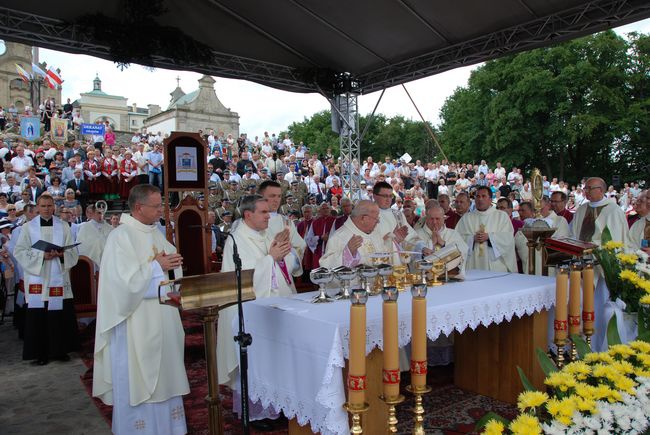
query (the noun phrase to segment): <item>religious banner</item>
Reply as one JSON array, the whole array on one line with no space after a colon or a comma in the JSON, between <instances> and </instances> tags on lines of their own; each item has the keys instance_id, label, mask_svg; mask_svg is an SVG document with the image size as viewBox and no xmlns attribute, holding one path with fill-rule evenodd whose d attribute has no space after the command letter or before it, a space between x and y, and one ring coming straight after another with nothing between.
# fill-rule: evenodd
<instances>
[{"instance_id":1,"label":"religious banner","mask_svg":"<svg viewBox=\"0 0 650 435\"><path fill-rule=\"evenodd\" d=\"M20 123L21 127L21 135L24 139L29 140L34 140L40 137L40 121L39 117L21 117Z\"/></svg>"},{"instance_id":2,"label":"religious banner","mask_svg":"<svg viewBox=\"0 0 650 435\"><path fill-rule=\"evenodd\" d=\"M192 181L194 182L198 181L197 152L196 147L179 147L176 148L176 177L177 181Z\"/></svg>"},{"instance_id":3,"label":"religious banner","mask_svg":"<svg viewBox=\"0 0 650 435\"><path fill-rule=\"evenodd\" d=\"M167 175L164 180L168 188L172 190L177 189L183 191L192 190L199 191L207 188L206 156L208 151L207 145L198 134L178 132L173 132L171 136L164 141L164 162L165 168L163 172Z\"/></svg>"},{"instance_id":4,"label":"religious banner","mask_svg":"<svg viewBox=\"0 0 650 435\"><path fill-rule=\"evenodd\" d=\"M64 144L67 140L67 131L68 119L52 118L51 121L51 128L50 132L51 140L58 144Z\"/></svg>"},{"instance_id":5,"label":"religious banner","mask_svg":"<svg viewBox=\"0 0 650 435\"><path fill-rule=\"evenodd\" d=\"M105 126L102 122L102 124L82 123L80 129L82 135L97 135L97 136L105 134Z\"/></svg>"}]
</instances>

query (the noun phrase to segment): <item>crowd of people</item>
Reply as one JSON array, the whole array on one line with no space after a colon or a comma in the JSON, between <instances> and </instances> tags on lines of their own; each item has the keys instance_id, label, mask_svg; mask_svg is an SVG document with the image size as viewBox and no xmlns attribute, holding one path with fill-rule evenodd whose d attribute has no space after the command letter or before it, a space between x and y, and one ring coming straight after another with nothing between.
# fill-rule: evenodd
<instances>
[{"instance_id":1,"label":"crowd of people","mask_svg":"<svg viewBox=\"0 0 650 435\"><path fill-rule=\"evenodd\" d=\"M134 134L130 143L114 143L109 128L106 136L75 139L64 147L45 139L39 144L0 139L0 157L4 162L0 178L0 234L3 277L7 288L17 288L14 318L25 343L23 357L43 366L53 359L66 360L77 345L69 271L82 255L89 257L99 274L98 334L96 340L94 395L109 403L127 410L114 413L114 426L128 428L140 421L158 421L157 412L183 414L179 396L188 392L187 378L162 382L153 392L148 387L149 378L172 379L171 373L182 370L182 359L174 358L159 366L149 360L151 355L171 355L168 346L182 347L182 331L177 313L157 311L157 284L169 278L170 269L181 273L182 258L164 238L161 224L163 171L162 134ZM406 161L387 157L348 164L328 150L322 155L311 151L301 142L266 134L252 139L208 131L202 133L209 153L207 164L208 198L197 196L207 207L213 231L212 251L223 258L222 271L234 270L232 239L219 236L228 230L244 252L244 267L255 270L254 281L257 298L295 294L297 285L309 285L309 271L319 267L337 268L371 264L373 254L389 252L395 265L404 261L399 251L419 252L423 257L451 245L460 251L463 260L458 273L470 268L517 273L528 271L528 249L520 228L536 217L530 183L516 166L508 172L501 164ZM606 226L614 239L625 242L630 250L647 249L650 236L647 194L636 181L625 185L617 192L600 178L591 177L573 185L544 177L540 217L556 229L555 237L569 236L598 244ZM218 382L231 385L237 377L238 361L230 329L235 310L224 309L219 318ZM94 205L97 199L128 201L129 214L106 216ZM350 199L342 189L347 169L359 177L359 196ZM158 331L155 340L147 341L146 323L164 318L174 327ZM141 369L147 379L111 378L112 369L128 374ZM60 247L81 243L78 247L39 250L32 245L41 239ZM123 395L134 387L138 403ZM123 290L122 300L106 288ZM151 405L152 410L140 412L140 405ZM125 358L135 350L137 358Z\"/></svg>"}]
</instances>

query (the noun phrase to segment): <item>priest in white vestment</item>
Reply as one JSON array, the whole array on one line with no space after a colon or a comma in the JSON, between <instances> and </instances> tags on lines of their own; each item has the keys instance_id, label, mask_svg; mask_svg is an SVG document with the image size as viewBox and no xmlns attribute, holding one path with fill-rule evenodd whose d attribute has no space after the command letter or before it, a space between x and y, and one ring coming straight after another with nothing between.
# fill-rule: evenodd
<instances>
[{"instance_id":1,"label":"priest in white vestment","mask_svg":"<svg viewBox=\"0 0 650 435\"><path fill-rule=\"evenodd\" d=\"M104 221L102 211L98 211L94 205L89 205L85 211L89 220L79 225L76 240L79 244L78 249L79 255L83 255L91 259L98 269L108 236L113 229L113 227Z\"/></svg>"},{"instance_id":2,"label":"priest in white vestment","mask_svg":"<svg viewBox=\"0 0 650 435\"><path fill-rule=\"evenodd\" d=\"M35 359L39 365L46 365L50 359L70 360L67 353L78 348L78 340L76 320L74 309L72 288L68 271L79 261L76 249L59 250L49 249L37 249L32 246L41 240L63 248L74 243L67 224L53 215L55 210L54 199L49 194L42 194L37 201L37 206L40 216L24 224L14 250L14 255L24 274L24 284L27 303L24 338L23 359L30 360Z\"/></svg>"},{"instance_id":3,"label":"priest in white vestment","mask_svg":"<svg viewBox=\"0 0 650 435\"><path fill-rule=\"evenodd\" d=\"M607 186L603 179L593 176L586 181L584 189L588 202L580 206L576 212L571 224L572 235L580 240L593 243L600 246L603 232L608 227L612 240L625 243L628 237L628 226L625 214L616 203L614 199L605 197ZM614 313L618 313L617 318L622 318L622 307L609 299L609 293L601 270L599 266L595 270L595 277L597 281L595 293L595 314L594 335L592 339L592 348L596 351L603 351L607 349L606 325Z\"/></svg>"},{"instance_id":4,"label":"priest in white vestment","mask_svg":"<svg viewBox=\"0 0 650 435\"><path fill-rule=\"evenodd\" d=\"M306 248L306 242L299 234L294 223L285 216L278 213L282 199L282 189L280 184L275 181L269 180L261 183L258 189L258 194L264 197L267 201L269 208L270 217L267 234L271 239L286 228L289 228L290 242L301 262ZM294 276L300 276L302 273L302 269L294 271Z\"/></svg>"},{"instance_id":5,"label":"priest in white vestment","mask_svg":"<svg viewBox=\"0 0 650 435\"><path fill-rule=\"evenodd\" d=\"M508 272L517 272L513 227L509 217L504 213L492 207L491 193L488 187L480 186L476 189L475 200L476 210L466 213L457 224L456 229L468 246L468 257L466 269L477 269Z\"/></svg>"},{"instance_id":6,"label":"priest in white vestment","mask_svg":"<svg viewBox=\"0 0 650 435\"><path fill-rule=\"evenodd\" d=\"M463 260L459 268L461 275L464 275L465 265L467 259L468 247L466 243L456 230L445 227L445 213L443 208L436 204L432 206L427 210L426 215L425 224L416 230L419 237L424 243L423 251L424 257L442 248L455 245L461 253Z\"/></svg>"},{"instance_id":7,"label":"priest in white vestment","mask_svg":"<svg viewBox=\"0 0 650 435\"><path fill-rule=\"evenodd\" d=\"M297 270L301 270L299 255L292 247L289 227L270 237L268 231L270 217L268 201L259 195L250 195L242 198L239 206L242 217L239 223L231 233L235 240L242 263L242 270L254 269L253 282L256 298L287 296L296 292L293 275ZM233 339L233 321L237 314L237 306L232 306L221 311L218 324L217 355L217 364L219 383L233 386L238 374L238 346ZM228 237L223 254L222 272L235 271L235 264L233 260L233 239Z\"/></svg>"},{"instance_id":8,"label":"priest in white vestment","mask_svg":"<svg viewBox=\"0 0 650 435\"><path fill-rule=\"evenodd\" d=\"M629 251L634 252L641 249L648 254L650 254L650 248L647 243L650 243L650 213L648 213L648 206L650 205L648 195L648 190L642 192L638 195L635 208L637 212L641 217L630 227L626 243L626 249Z\"/></svg>"},{"instance_id":9,"label":"priest in white vestment","mask_svg":"<svg viewBox=\"0 0 650 435\"><path fill-rule=\"evenodd\" d=\"M182 275L182 258L154 225L162 217L163 205L160 190L155 186L143 184L132 187L129 196L129 207L131 214L122 214L119 226L109 235L100 267L93 379L93 396L99 398L106 404L113 405L112 429L115 434L183 434L187 433L182 397L190 391L184 364L184 332L178 309L172 306L159 304L158 287L160 282L169 279L173 270L175 279Z\"/></svg>"},{"instance_id":10,"label":"priest in white vestment","mask_svg":"<svg viewBox=\"0 0 650 435\"><path fill-rule=\"evenodd\" d=\"M600 178L594 177L588 179L584 188L586 197L589 202L580 206L576 212L573 220L571 229L573 236L583 241L591 242L597 245L601 245L602 233L607 226L611 234L612 240L616 241L625 242L627 238L628 228L627 221L624 213L617 204L615 200L604 196L608 185Z\"/></svg>"},{"instance_id":11,"label":"priest in white vestment","mask_svg":"<svg viewBox=\"0 0 650 435\"><path fill-rule=\"evenodd\" d=\"M341 266L354 267L361 264L373 265L373 254L387 251L392 249L392 240L382 237L376 228L380 219L380 210L376 203L369 200L362 200L357 203L350 216L343 225L329 238L324 255L320 259L321 266L331 269Z\"/></svg>"},{"instance_id":12,"label":"priest in white vestment","mask_svg":"<svg viewBox=\"0 0 650 435\"><path fill-rule=\"evenodd\" d=\"M392 241L392 246L387 251L414 250L420 251L422 247L422 242L419 238L415 230L406 222L406 218L401 211L394 210L391 208L393 196L393 188L386 182L379 181L373 187L373 198L379 209L379 222L374 231L380 236L386 240ZM393 256L394 264L400 264L400 258L397 254Z\"/></svg>"}]
</instances>

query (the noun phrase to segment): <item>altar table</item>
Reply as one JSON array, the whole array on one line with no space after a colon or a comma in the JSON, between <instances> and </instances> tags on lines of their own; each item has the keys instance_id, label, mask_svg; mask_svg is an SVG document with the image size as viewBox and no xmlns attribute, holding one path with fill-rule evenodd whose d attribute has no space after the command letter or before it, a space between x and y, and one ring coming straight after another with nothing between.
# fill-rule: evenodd
<instances>
[{"instance_id":1,"label":"altar table","mask_svg":"<svg viewBox=\"0 0 650 435\"><path fill-rule=\"evenodd\" d=\"M257 406L284 413L290 420L290 432L297 432L300 425L322 434L349 434L348 416L343 408L346 398L344 375L348 350L350 301L319 304L308 303L316 292L294 295L290 297L258 299L244 304L245 327L254 339L249 351L249 398ZM515 382L517 369L510 363L524 364L523 370L534 370L534 346L546 347L546 311L555 303L555 278L475 270L466 272L466 281L430 288L427 297L427 336L434 341L441 333L448 335L456 332L456 353L455 382L458 386L501 399L511 400L519 386L510 387L505 384ZM381 372L382 323L381 296L369 297L367 305L367 333L366 352L369 357L369 383L372 376L377 376L381 386L381 375L370 375L370 371ZM398 301L400 347L409 344L411 333L411 294L403 291ZM373 391L368 391L367 398L375 412L385 412ZM499 326L504 321L515 326L507 329ZM540 384L540 374L533 376L535 383ZM366 433L380 433L368 428L365 421ZM383 427L384 422L380 420L372 424L380 425L376 429Z\"/></svg>"}]
</instances>

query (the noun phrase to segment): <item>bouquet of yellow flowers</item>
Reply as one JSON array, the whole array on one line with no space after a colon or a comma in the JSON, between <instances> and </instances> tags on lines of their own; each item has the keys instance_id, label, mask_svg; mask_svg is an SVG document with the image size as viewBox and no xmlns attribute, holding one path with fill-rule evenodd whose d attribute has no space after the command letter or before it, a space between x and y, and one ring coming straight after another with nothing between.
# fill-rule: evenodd
<instances>
[{"instance_id":1,"label":"bouquet of yellow flowers","mask_svg":"<svg viewBox=\"0 0 650 435\"><path fill-rule=\"evenodd\" d=\"M594 254L600 264L609 292L611 301L619 299L625 303L625 311L630 313L639 311L639 307L640 299L650 292L650 281L643 277L637 266L640 262L639 256L633 253L627 253L623 252L623 243L611 240L611 235L608 228L604 229L602 237L603 245L595 250Z\"/></svg>"},{"instance_id":2,"label":"bouquet of yellow flowers","mask_svg":"<svg viewBox=\"0 0 650 435\"><path fill-rule=\"evenodd\" d=\"M547 374L545 381L547 392L534 391L523 375L526 390L518 396L519 415L510 422L493 413L486 415L479 424L483 427L483 434L542 434L615 433L642 434L650 428L650 380L650 343L638 340L625 344L613 344L606 353L582 353L582 359L569 363L559 371L549 359L544 359L541 352L540 361Z\"/></svg>"}]
</instances>

